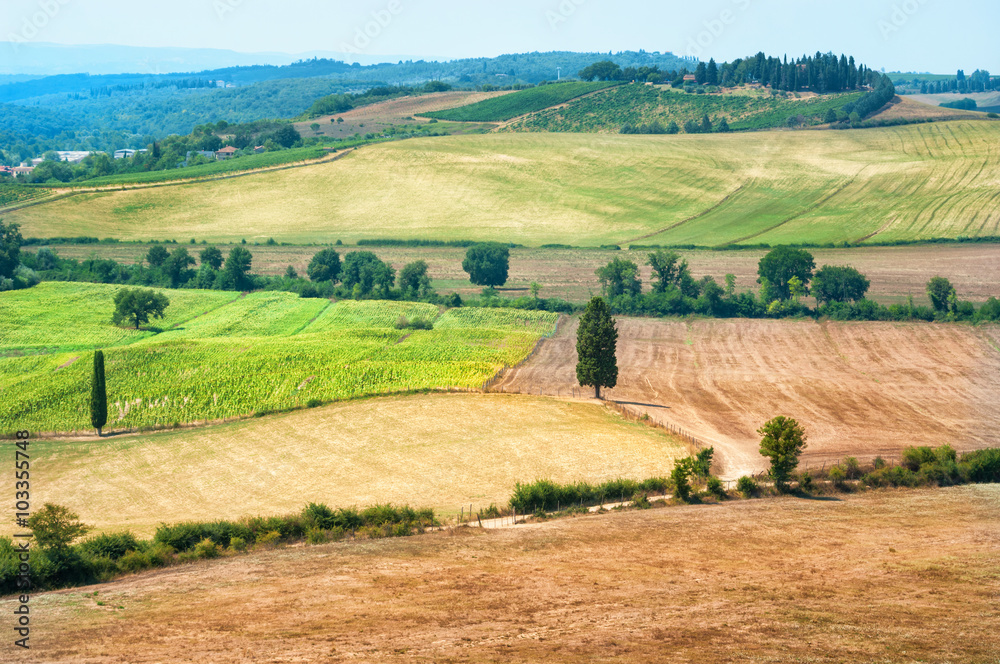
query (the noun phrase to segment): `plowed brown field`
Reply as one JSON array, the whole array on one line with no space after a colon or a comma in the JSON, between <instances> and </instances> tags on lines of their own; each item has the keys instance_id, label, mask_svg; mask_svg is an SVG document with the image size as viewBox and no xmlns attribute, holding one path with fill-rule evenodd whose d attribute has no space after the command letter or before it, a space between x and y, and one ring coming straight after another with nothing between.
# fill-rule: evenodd
<instances>
[{"instance_id":1,"label":"plowed brown field","mask_svg":"<svg viewBox=\"0 0 1000 664\"><path fill-rule=\"evenodd\" d=\"M1000 331L994 328L919 323L849 323L761 320L677 320L619 319L619 385L603 395L662 424L681 427L716 448L722 476L728 479L765 469L756 429L775 415L791 416L803 423L810 441L802 462L813 467L848 457L896 456L905 446L950 444L960 450L1000 445ZM577 356L575 349L577 320L565 320L557 336L544 342L528 363L509 372L494 390L561 395L574 394Z\"/></svg>"}]
</instances>

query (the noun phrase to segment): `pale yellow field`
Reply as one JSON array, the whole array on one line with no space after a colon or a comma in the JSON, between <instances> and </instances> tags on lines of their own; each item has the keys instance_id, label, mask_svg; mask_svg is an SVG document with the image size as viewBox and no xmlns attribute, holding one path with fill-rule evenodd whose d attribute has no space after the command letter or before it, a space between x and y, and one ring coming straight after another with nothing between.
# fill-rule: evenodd
<instances>
[{"instance_id":1,"label":"pale yellow field","mask_svg":"<svg viewBox=\"0 0 1000 664\"><path fill-rule=\"evenodd\" d=\"M365 400L220 426L150 435L132 435L83 442L37 441L32 445L33 501L58 503L78 511L83 521L102 530L126 528L150 536L158 523L298 512L309 500L342 507L390 502L432 507L447 515L473 503L477 508L506 503L516 482L547 478L559 481L598 481L623 477L638 479L669 474L674 460L689 453L668 435L645 425L627 422L601 405L513 395L446 394ZM13 455L5 446L0 462ZM0 533L11 533L10 525L2 524Z\"/></svg>"},{"instance_id":2,"label":"pale yellow field","mask_svg":"<svg viewBox=\"0 0 1000 664\"><path fill-rule=\"evenodd\" d=\"M864 130L661 136L545 134L497 134L416 139L366 147L336 162L207 183L128 191L88 193L10 213L5 221L22 224L24 236L43 237L89 235L133 240L156 238L306 242L350 242L363 238L473 239L510 241L535 246L552 242L581 246L607 244L699 244L876 241L1000 235L1000 123L960 121Z\"/></svg>"}]
</instances>

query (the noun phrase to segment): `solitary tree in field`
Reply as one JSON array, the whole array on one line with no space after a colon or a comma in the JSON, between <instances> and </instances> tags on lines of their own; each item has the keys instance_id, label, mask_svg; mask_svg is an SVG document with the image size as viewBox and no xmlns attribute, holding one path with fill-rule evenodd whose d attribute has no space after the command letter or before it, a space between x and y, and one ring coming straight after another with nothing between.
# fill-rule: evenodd
<instances>
[{"instance_id":1,"label":"solitary tree in field","mask_svg":"<svg viewBox=\"0 0 1000 664\"><path fill-rule=\"evenodd\" d=\"M113 317L113 322L118 325L125 323L133 325L137 331L141 325L148 323L151 317L162 319L164 315L164 310L169 304L168 297L151 289L121 289L114 295L115 311Z\"/></svg>"},{"instance_id":2,"label":"solitary tree in field","mask_svg":"<svg viewBox=\"0 0 1000 664\"><path fill-rule=\"evenodd\" d=\"M616 349L618 334L615 323L603 298L595 297L590 301L580 321L577 342L578 362L576 370L578 382L582 386L594 386L596 398L601 399L601 387L613 388L617 385L618 370L616 358Z\"/></svg>"},{"instance_id":3,"label":"solitary tree in field","mask_svg":"<svg viewBox=\"0 0 1000 664\"><path fill-rule=\"evenodd\" d=\"M501 286L506 283L509 271L509 246L498 243L491 242L476 244L468 249L462 264L463 270L469 274L471 283L482 286L493 287Z\"/></svg>"},{"instance_id":4,"label":"solitary tree in field","mask_svg":"<svg viewBox=\"0 0 1000 664\"><path fill-rule=\"evenodd\" d=\"M90 413L92 426L97 430L99 437L102 433L102 429L107 422L107 399L105 377L104 355L102 350L96 350L94 357L91 391Z\"/></svg>"},{"instance_id":5,"label":"solitary tree in field","mask_svg":"<svg viewBox=\"0 0 1000 664\"><path fill-rule=\"evenodd\" d=\"M763 436L760 446L760 454L771 459L770 475L779 491L787 491L788 481L792 473L797 466L799 456L806 446L806 438L804 430L795 419L779 416L766 423L758 432Z\"/></svg>"}]
</instances>

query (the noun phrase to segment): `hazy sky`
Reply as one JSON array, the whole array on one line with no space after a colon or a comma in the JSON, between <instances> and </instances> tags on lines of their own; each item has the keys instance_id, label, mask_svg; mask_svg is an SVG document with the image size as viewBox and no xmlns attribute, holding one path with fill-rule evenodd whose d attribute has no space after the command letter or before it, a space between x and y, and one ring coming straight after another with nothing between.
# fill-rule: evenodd
<instances>
[{"instance_id":1,"label":"hazy sky","mask_svg":"<svg viewBox=\"0 0 1000 664\"><path fill-rule=\"evenodd\" d=\"M730 59L763 50L771 54L801 55L819 50L850 53L873 67L946 73L980 67L1000 73L1000 53L996 32L1000 24L1000 1L991 0L691 0L684 2L644 0L505 0L499 3L476 0L363 0L322 2L310 0L4 0L0 9L0 40L29 36L31 40L69 44L109 44L222 48L246 52L358 51L367 55L398 55L445 58L494 55L513 52L564 50L585 51L649 50Z\"/></svg>"}]
</instances>

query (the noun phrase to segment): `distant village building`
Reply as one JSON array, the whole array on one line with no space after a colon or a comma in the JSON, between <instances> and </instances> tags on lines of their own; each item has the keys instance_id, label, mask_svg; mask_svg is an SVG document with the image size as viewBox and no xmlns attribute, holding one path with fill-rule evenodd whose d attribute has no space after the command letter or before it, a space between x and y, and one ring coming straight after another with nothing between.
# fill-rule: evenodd
<instances>
[{"instance_id":1,"label":"distant village building","mask_svg":"<svg viewBox=\"0 0 1000 664\"><path fill-rule=\"evenodd\" d=\"M130 158L139 153L144 153L148 152L148 149L141 149L137 150L133 149L122 149L114 152L113 156L115 160L116 159Z\"/></svg>"},{"instance_id":2,"label":"distant village building","mask_svg":"<svg viewBox=\"0 0 1000 664\"><path fill-rule=\"evenodd\" d=\"M238 152L237 148L231 146L227 146L219 150L215 153L217 160L226 160L234 156Z\"/></svg>"},{"instance_id":3,"label":"distant village building","mask_svg":"<svg viewBox=\"0 0 1000 664\"><path fill-rule=\"evenodd\" d=\"M260 154L265 152L266 148L263 146L255 146L253 150L254 154Z\"/></svg>"},{"instance_id":4,"label":"distant village building","mask_svg":"<svg viewBox=\"0 0 1000 664\"><path fill-rule=\"evenodd\" d=\"M693 74L688 74L684 76L684 82L696 82L696 76Z\"/></svg>"},{"instance_id":5,"label":"distant village building","mask_svg":"<svg viewBox=\"0 0 1000 664\"><path fill-rule=\"evenodd\" d=\"M34 166L20 166L18 167L13 167L11 170L15 178L28 175L34 170Z\"/></svg>"}]
</instances>

